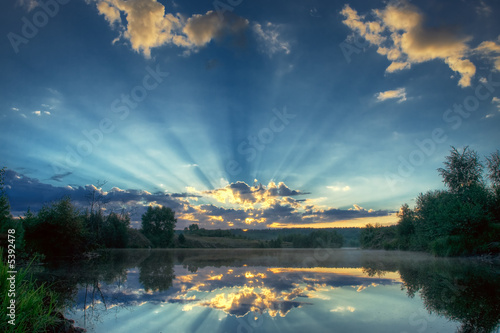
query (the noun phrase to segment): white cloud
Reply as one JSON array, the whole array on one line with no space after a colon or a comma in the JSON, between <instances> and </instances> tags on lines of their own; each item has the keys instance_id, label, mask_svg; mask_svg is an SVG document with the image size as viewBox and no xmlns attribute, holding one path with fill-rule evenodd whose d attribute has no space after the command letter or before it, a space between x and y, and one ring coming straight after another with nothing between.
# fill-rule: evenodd
<instances>
[{"instance_id":1,"label":"white cloud","mask_svg":"<svg viewBox=\"0 0 500 333\"><path fill-rule=\"evenodd\" d=\"M19 110L19 108L14 107L10 108L14 111L18 112Z\"/></svg>"},{"instance_id":2,"label":"white cloud","mask_svg":"<svg viewBox=\"0 0 500 333\"><path fill-rule=\"evenodd\" d=\"M498 109L499 112L500 110L500 98L497 97L493 97L491 104L492 102L492 104L496 104L496 105Z\"/></svg>"},{"instance_id":3,"label":"white cloud","mask_svg":"<svg viewBox=\"0 0 500 333\"><path fill-rule=\"evenodd\" d=\"M253 30L259 40L262 44L262 51L270 56L271 56L278 52L283 52L286 54L290 54L290 47L289 43L281 39L279 31L280 27L276 25L269 22L262 26L261 24L255 23L253 26Z\"/></svg>"},{"instance_id":4,"label":"white cloud","mask_svg":"<svg viewBox=\"0 0 500 333\"><path fill-rule=\"evenodd\" d=\"M374 20L371 21L360 15L347 4L340 13L345 17L343 23L367 40L370 44L378 47L377 52L385 56L391 63L385 71L391 73L411 68L411 65L438 59L443 61L454 71L460 75L459 86L464 87L471 86L471 80L476 71L475 65L467 58L471 50L467 44L473 37L458 34L453 29L446 27L434 27L430 28L425 25L425 16L417 7L404 0L390 2L385 8L373 10Z\"/></svg>"},{"instance_id":5,"label":"white cloud","mask_svg":"<svg viewBox=\"0 0 500 333\"><path fill-rule=\"evenodd\" d=\"M187 19L180 14L165 13L165 6L155 0L137 0L133 1L117 0L98 0L97 7L99 14L103 15L110 25L120 31L120 35L115 40L125 39L131 42L132 49L143 54L147 58L151 58L151 49L157 47L165 45L174 45L190 49L204 46L214 39L220 38L228 34L237 34L247 27L248 21L235 15L228 14L224 18L211 10L202 15L197 14Z\"/></svg>"},{"instance_id":6,"label":"white cloud","mask_svg":"<svg viewBox=\"0 0 500 333\"><path fill-rule=\"evenodd\" d=\"M23 7L29 12L40 5L38 1L36 0L18 0L17 3L19 5Z\"/></svg>"},{"instance_id":7,"label":"white cloud","mask_svg":"<svg viewBox=\"0 0 500 333\"><path fill-rule=\"evenodd\" d=\"M37 116L47 115L51 115L51 113L47 111L42 111L36 110L38 111L34 111L31 113Z\"/></svg>"},{"instance_id":8,"label":"white cloud","mask_svg":"<svg viewBox=\"0 0 500 333\"><path fill-rule=\"evenodd\" d=\"M499 35L498 41L484 41L474 50L486 58L493 62L495 69L495 70L500 71L500 37Z\"/></svg>"},{"instance_id":9,"label":"white cloud","mask_svg":"<svg viewBox=\"0 0 500 333\"><path fill-rule=\"evenodd\" d=\"M329 189L335 192L346 192L351 190L350 186L346 185L346 186L339 185L336 185L332 186L325 186Z\"/></svg>"},{"instance_id":10,"label":"white cloud","mask_svg":"<svg viewBox=\"0 0 500 333\"><path fill-rule=\"evenodd\" d=\"M400 103L407 100L406 96L406 92L405 88L398 88L400 89L386 91L384 92L380 92L375 95L378 101L384 101L390 99L399 99L397 103Z\"/></svg>"},{"instance_id":11,"label":"white cloud","mask_svg":"<svg viewBox=\"0 0 500 333\"><path fill-rule=\"evenodd\" d=\"M332 312L354 312L356 309L354 307L350 306L344 307L346 306L339 306L335 308L329 311Z\"/></svg>"}]
</instances>

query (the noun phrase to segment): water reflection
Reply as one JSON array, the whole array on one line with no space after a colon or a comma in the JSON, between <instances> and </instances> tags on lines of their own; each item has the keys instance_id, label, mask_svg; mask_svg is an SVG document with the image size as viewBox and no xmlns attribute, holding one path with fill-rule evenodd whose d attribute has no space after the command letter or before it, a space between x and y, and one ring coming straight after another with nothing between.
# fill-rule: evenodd
<instances>
[{"instance_id":1,"label":"water reflection","mask_svg":"<svg viewBox=\"0 0 500 333\"><path fill-rule=\"evenodd\" d=\"M432 258L422 254L378 251L336 250L317 262L310 262L315 252L302 250L246 251L224 250L196 251L160 251L125 250L109 252L100 260L73 267L52 267L47 273L51 276L63 277L70 286L68 296L76 302L69 315L88 330L98 332L152 332L157 331L196 332L210 327L212 332L274 332L278 330L289 332L332 332L332 327L337 332L367 331L374 332L493 332L500 322L500 276L498 267L477 264L469 260L449 260Z\"/></svg>"},{"instance_id":2,"label":"water reflection","mask_svg":"<svg viewBox=\"0 0 500 333\"><path fill-rule=\"evenodd\" d=\"M492 267L484 265L475 265L462 261L460 266L456 261L442 261L426 263L414 267L403 263L400 268L400 273L409 297L414 297L417 293L422 298L427 309L461 323L457 332L493 332L500 322L500 271L498 267Z\"/></svg>"}]
</instances>

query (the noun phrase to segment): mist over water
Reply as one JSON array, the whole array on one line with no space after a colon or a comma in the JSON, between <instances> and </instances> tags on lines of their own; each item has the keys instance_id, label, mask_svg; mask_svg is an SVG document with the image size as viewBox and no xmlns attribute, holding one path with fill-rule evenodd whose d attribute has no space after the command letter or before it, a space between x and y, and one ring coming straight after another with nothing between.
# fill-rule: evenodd
<instances>
[{"instance_id":1,"label":"mist over water","mask_svg":"<svg viewBox=\"0 0 500 333\"><path fill-rule=\"evenodd\" d=\"M66 315L91 332L203 332L209 327L211 332L333 332L416 332L494 332L500 321L500 267L467 259L449 259L435 258L422 253L390 251L369 251L354 249L292 249L266 250L242 249L194 250L113 250L105 252L101 258L90 262L74 264L60 263L47 268L42 277L57 279L61 290L65 290L69 307Z\"/></svg>"}]
</instances>

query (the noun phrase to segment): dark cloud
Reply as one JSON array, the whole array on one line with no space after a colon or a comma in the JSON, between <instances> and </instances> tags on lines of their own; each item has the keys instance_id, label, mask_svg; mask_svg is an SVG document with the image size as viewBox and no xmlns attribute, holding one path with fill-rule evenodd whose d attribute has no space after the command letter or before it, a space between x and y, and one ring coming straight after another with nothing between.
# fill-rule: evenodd
<instances>
[{"instance_id":1,"label":"dark cloud","mask_svg":"<svg viewBox=\"0 0 500 333\"><path fill-rule=\"evenodd\" d=\"M56 174L49 178L51 180L52 180L56 181L61 182L63 178L68 176L72 174L72 172L64 172L66 173Z\"/></svg>"},{"instance_id":2,"label":"dark cloud","mask_svg":"<svg viewBox=\"0 0 500 333\"><path fill-rule=\"evenodd\" d=\"M45 204L57 201L67 196L81 209L89 208L89 194L95 191L100 197L100 201L108 212L124 210L130 214L133 226L138 227L142 215L150 204L166 206L174 210L178 219L177 228L181 229L193 223L198 223L200 227L211 228L267 228L275 223L279 225L288 226L345 220L361 218L387 216L394 212L383 210L367 210L354 204L352 209L338 209L334 208L322 209L308 203L306 199L297 200L293 197L307 193L291 189L283 183L276 184L272 182L267 185L250 186L243 182L237 182L222 188L204 192L200 195L192 193L173 193L159 192L151 193L144 190L112 188L106 192L94 185L78 186L54 186L11 170L6 170L5 177L5 189L10 201L12 214L16 216L22 215L29 209L37 212ZM225 207L205 202L213 199L222 202L228 201L234 207ZM60 179L66 175L55 175L56 179Z\"/></svg>"}]
</instances>

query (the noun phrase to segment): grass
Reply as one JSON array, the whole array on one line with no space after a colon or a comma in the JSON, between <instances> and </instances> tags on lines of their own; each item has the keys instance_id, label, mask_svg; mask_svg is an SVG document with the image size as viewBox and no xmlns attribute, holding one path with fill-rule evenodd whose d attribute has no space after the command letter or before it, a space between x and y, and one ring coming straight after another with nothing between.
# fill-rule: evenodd
<instances>
[{"instance_id":1,"label":"grass","mask_svg":"<svg viewBox=\"0 0 500 333\"><path fill-rule=\"evenodd\" d=\"M10 300L15 298L15 326L8 323L11 318L6 315L0 320L0 332L46 332L56 325L59 320L56 317L56 296L43 284L38 284L29 272L30 265L27 267L18 269L15 280L15 297L9 297L10 284L8 278L12 275L8 272L10 269L4 261L0 259L0 290L2 314L7 308L10 304ZM0 249L0 257L2 257L2 249Z\"/></svg>"}]
</instances>

